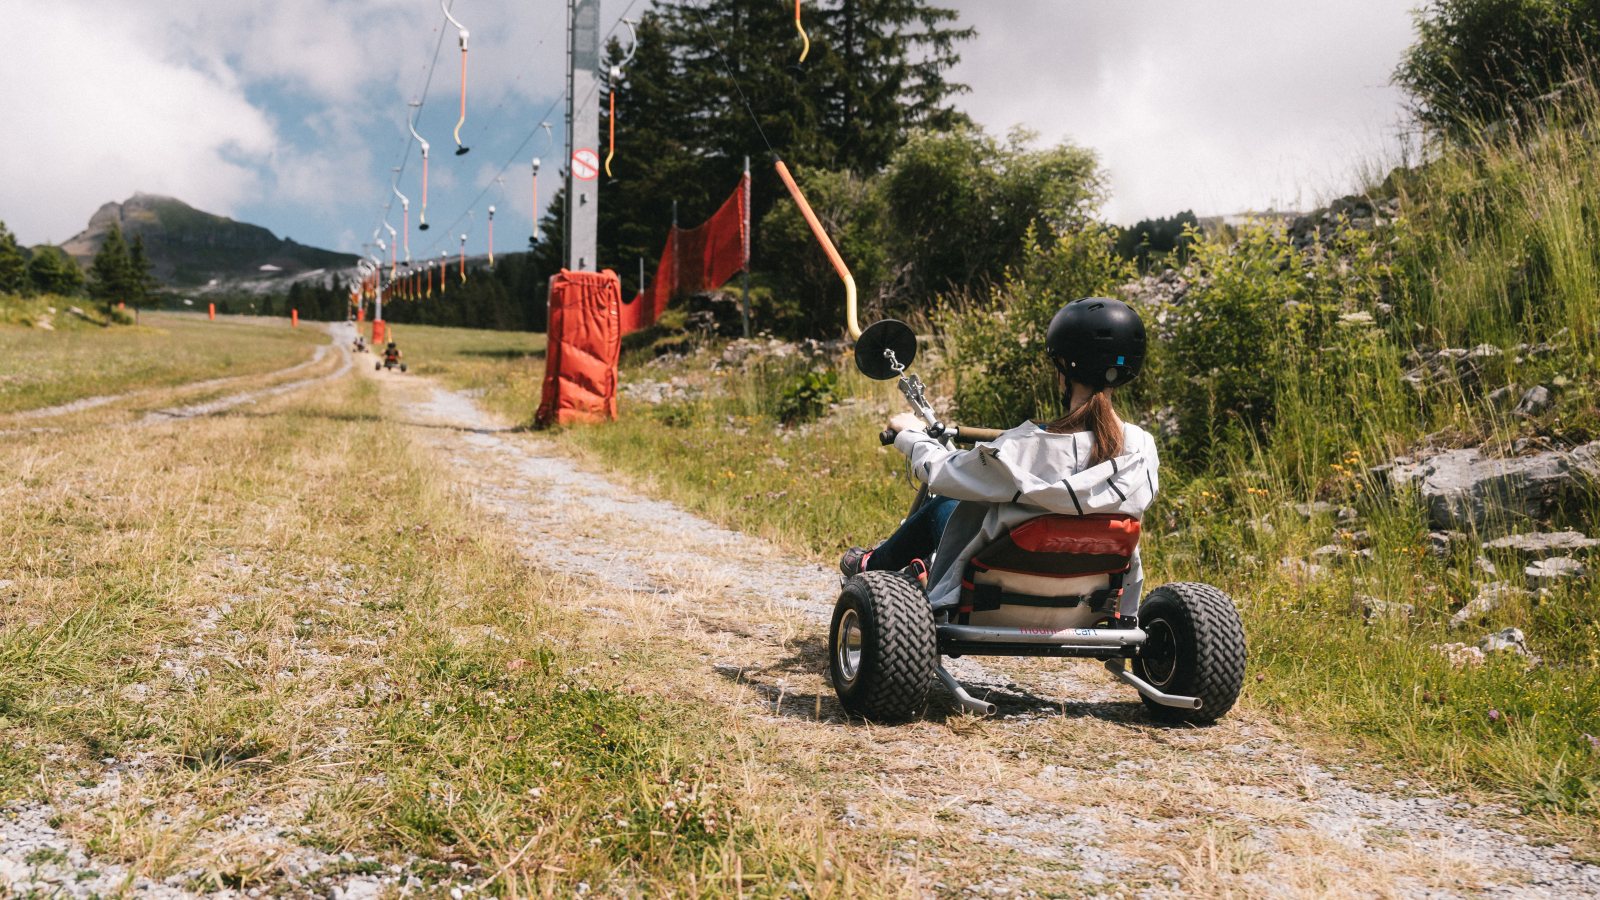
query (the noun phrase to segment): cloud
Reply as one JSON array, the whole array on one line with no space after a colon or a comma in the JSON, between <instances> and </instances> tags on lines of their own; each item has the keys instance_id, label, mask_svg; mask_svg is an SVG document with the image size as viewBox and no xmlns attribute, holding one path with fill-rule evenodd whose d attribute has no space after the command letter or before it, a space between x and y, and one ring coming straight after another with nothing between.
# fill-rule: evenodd
<instances>
[{"instance_id":1,"label":"cloud","mask_svg":"<svg viewBox=\"0 0 1600 900\"><path fill-rule=\"evenodd\" d=\"M253 163L275 150L274 130L268 117L249 103L236 81L167 61L147 44L134 38L139 27L114 6L88 7L65 3L12 6L0 45L0 83L8 84L0 110L7 124L0 139L0 215L25 243L66 240L85 226L89 213L107 201L124 199L137 190L175 195L210 209L227 210L257 190Z\"/></svg>"},{"instance_id":2,"label":"cloud","mask_svg":"<svg viewBox=\"0 0 1600 900\"><path fill-rule=\"evenodd\" d=\"M1011 0L1005 3L951 0L980 36L960 49L964 59L951 76L973 88L956 102L992 131L1023 123L1051 142L1067 139L1099 151L1112 179L1114 197L1103 213L1122 224L1192 208L1201 215L1253 208L1305 206L1352 185L1354 170L1392 151L1402 98L1387 80L1411 38L1409 0L1347 0L1325 4L1238 0L1221 3L1114 3Z\"/></svg>"}]
</instances>

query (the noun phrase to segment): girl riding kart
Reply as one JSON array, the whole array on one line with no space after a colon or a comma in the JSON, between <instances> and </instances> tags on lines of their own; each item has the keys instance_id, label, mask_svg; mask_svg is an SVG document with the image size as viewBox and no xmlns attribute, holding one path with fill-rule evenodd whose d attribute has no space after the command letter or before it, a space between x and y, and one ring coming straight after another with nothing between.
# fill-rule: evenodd
<instances>
[{"instance_id":1,"label":"girl riding kart","mask_svg":"<svg viewBox=\"0 0 1600 900\"><path fill-rule=\"evenodd\" d=\"M903 452L923 489L899 530L870 551L853 546L839 562L845 578L829 632L830 677L840 701L852 713L879 720L909 717L921 711L935 674L969 711L994 713L994 704L970 696L940 664L942 654L1099 658L1116 678L1138 689L1150 714L1159 719L1207 722L1226 714L1242 689L1246 651L1242 625L1230 598L1210 585L1175 582L1146 593L1139 549L1142 517L1160 488L1156 443L1146 431L1118 419L1110 393L1138 376L1145 358L1145 332L1138 313L1117 299L1087 298L1067 304L1051 319L1045 343L1068 412L1045 426L1030 422L1002 432L943 425L924 399L921 380L905 370L916 353L916 336L902 323L887 319L864 331L856 346L856 363L869 378L898 378L901 391L922 416L897 415L881 438ZM972 450L956 451L953 442L978 443Z\"/></svg>"},{"instance_id":2,"label":"girl riding kart","mask_svg":"<svg viewBox=\"0 0 1600 900\"><path fill-rule=\"evenodd\" d=\"M1159 488L1157 450L1152 436L1137 426L1121 422L1112 405L1111 392L1139 375L1146 351L1142 318L1130 307L1115 299L1087 298L1066 305L1054 316L1047 331L1046 352L1055 367L1068 413L1044 426L1029 422L1004 432L996 441L959 452L928 436L923 421L909 412L892 417L888 426L897 433L894 446L908 457L912 473L929 487L930 497L892 536L870 551L854 546L839 562L843 575L904 569L917 559L932 560L928 573L930 604L936 610L958 604L963 569L974 554L1020 524L1044 513L1083 515L1114 513L1140 518ZM1143 577L1137 549L1124 582L1121 613L1136 614Z\"/></svg>"}]
</instances>

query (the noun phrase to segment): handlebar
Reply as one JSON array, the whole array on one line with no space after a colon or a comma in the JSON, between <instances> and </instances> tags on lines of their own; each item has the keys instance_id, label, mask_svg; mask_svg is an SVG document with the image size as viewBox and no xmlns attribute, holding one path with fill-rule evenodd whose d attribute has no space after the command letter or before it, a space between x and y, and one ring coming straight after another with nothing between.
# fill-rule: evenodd
<instances>
[{"instance_id":1,"label":"handlebar","mask_svg":"<svg viewBox=\"0 0 1600 900\"><path fill-rule=\"evenodd\" d=\"M953 429L953 440L957 443L972 443L993 441L1003 434L1002 429L978 428L966 426L958 426ZM897 433L891 429L887 429L879 434L880 445L887 446L893 443Z\"/></svg>"}]
</instances>

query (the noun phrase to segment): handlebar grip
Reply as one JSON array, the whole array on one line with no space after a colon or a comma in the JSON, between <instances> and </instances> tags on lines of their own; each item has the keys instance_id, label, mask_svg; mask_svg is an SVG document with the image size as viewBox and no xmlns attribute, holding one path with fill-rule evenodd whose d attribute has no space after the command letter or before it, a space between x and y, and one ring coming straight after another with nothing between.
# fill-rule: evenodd
<instances>
[{"instance_id":1,"label":"handlebar grip","mask_svg":"<svg viewBox=\"0 0 1600 900\"><path fill-rule=\"evenodd\" d=\"M979 428L964 426L958 426L955 430L955 441L961 443L989 442L995 440L1005 432L1001 429Z\"/></svg>"},{"instance_id":2,"label":"handlebar grip","mask_svg":"<svg viewBox=\"0 0 1600 900\"><path fill-rule=\"evenodd\" d=\"M892 429L886 429L879 434L880 445L888 446L893 444L897 436L897 432Z\"/></svg>"}]
</instances>

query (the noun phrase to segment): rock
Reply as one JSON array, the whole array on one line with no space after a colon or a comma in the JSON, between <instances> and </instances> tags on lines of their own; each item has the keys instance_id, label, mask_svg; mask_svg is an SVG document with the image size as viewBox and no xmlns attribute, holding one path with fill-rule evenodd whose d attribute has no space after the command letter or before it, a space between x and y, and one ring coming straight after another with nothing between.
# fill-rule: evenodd
<instances>
[{"instance_id":1,"label":"rock","mask_svg":"<svg viewBox=\"0 0 1600 900\"><path fill-rule=\"evenodd\" d=\"M1458 531L1443 531L1430 533L1430 552L1436 557L1443 559L1450 555L1454 547L1464 544L1468 539L1466 534Z\"/></svg>"},{"instance_id":2,"label":"rock","mask_svg":"<svg viewBox=\"0 0 1600 900\"><path fill-rule=\"evenodd\" d=\"M1524 393L1516 406L1513 410L1513 414L1532 417L1544 412L1551 404L1551 395L1549 389L1543 386L1535 386Z\"/></svg>"},{"instance_id":3,"label":"rock","mask_svg":"<svg viewBox=\"0 0 1600 900\"><path fill-rule=\"evenodd\" d=\"M695 292L688 297L687 330L716 334L723 337L735 337L743 334L743 320L740 296L730 291L711 290Z\"/></svg>"},{"instance_id":4,"label":"rock","mask_svg":"<svg viewBox=\"0 0 1600 900\"><path fill-rule=\"evenodd\" d=\"M1477 448L1443 451L1411 466L1396 463L1379 474L1393 488L1416 487L1425 503L1433 526L1440 529L1475 530L1484 535L1519 521L1547 517L1566 493L1590 489L1600 473L1600 440L1566 451L1546 451L1523 457L1505 459L1487 458Z\"/></svg>"},{"instance_id":5,"label":"rock","mask_svg":"<svg viewBox=\"0 0 1600 900\"><path fill-rule=\"evenodd\" d=\"M1479 556L1474 560L1474 564L1479 570L1492 577L1497 575L1497 568L1487 557Z\"/></svg>"},{"instance_id":6,"label":"rock","mask_svg":"<svg viewBox=\"0 0 1600 900\"><path fill-rule=\"evenodd\" d=\"M1510 582L1492 582L1481 586L1476 597L1453 615L1450 621L1450 628L1458 628L1466 624L1474 618L1485 615L1513 600L1527 595L1527 592Z\"/></svg>"},{"instance_id":7,"label":"rock","mask_svg":"<svg viewBox=\"0 0 1600 900\"><path fill-rule=\"evenodd\" d=\"M1524 572L1529 588L1535 590L1542 587L1554 587L1568 578L1581 578L1587 574L1586 568L1576 560L1569 557L1556 557L1540 560L1526 567Z\"/></svg>"},{"instance_id":8,"label":"rock","mask_svg":"<svg viewBox=\"0 0 1600 900\"><path fill-rule=\"evenodd\" d=\"M1292 578L1303 581L1314 580L1321 577L1325 570L1323 566L1309 563L1301 559L1293 557L1286 557L1280 560L1279 568Z\"/></svg>"},{"instance_id":9,"label":"rock","mask_svg":"<svg viewBox=\"0 0 1600 900\"><path fill-rule=\"evenodd\" d=\"M1370 622L1375 619L1393 618L1404 619L1409 619L1415 614L1415 608L1413 604L1385 601L1374 597L1363 595L1357 595L1353 598L1361 611L1363 618Z\"/></svg>"},{"instance_id":10,"label":"rock","mask_svg":"<svg viewBox=\"0 0 1600 900\"><path fill-rule=\"evenodd\" d=\"M1587 550L1600 546L1600 540L1589 538L1577 531L1519 534L1502 537L1483 544L1484 550L1511 551L1528 557L1543 558L1565 551Z\"/></svg>"},{"instance_id":11,"label":"rock","mask_svg":"<svg viewBox=\"0 0 1600 900\"><path fill-rule=\"evenodd\" d=\"M1524 633L1519 628L1509 627L1499 633L1483 636L1476 647L1487 655L1498 652L1510 652L1528 658L1532 658L1532 654L1527 647Z\"/></svg>"},{"instance_id":12,"label":"rock","mask_svg":"<svg viewBox=\"0 0 1600 900\"><path fill-rule=\"evenodd\" d=\"M1335 509L1333 505L1322 501L1314 501L1309 503L1295 504L1288 506L1307 520L1317 515L1330 513Z\"/></svg>"},{"instance_id":13,"label":"rock","mask_svg":"<svg viewBox=\"0 0 1600 900\"><path fill-rule=\"evenodd\" d=\"M1504 409L1512 406L1521 393L1520 385L1513 383L1492 391L1486 395L1486 400L1497 409Z\"/></svg>"}]
</instances>

